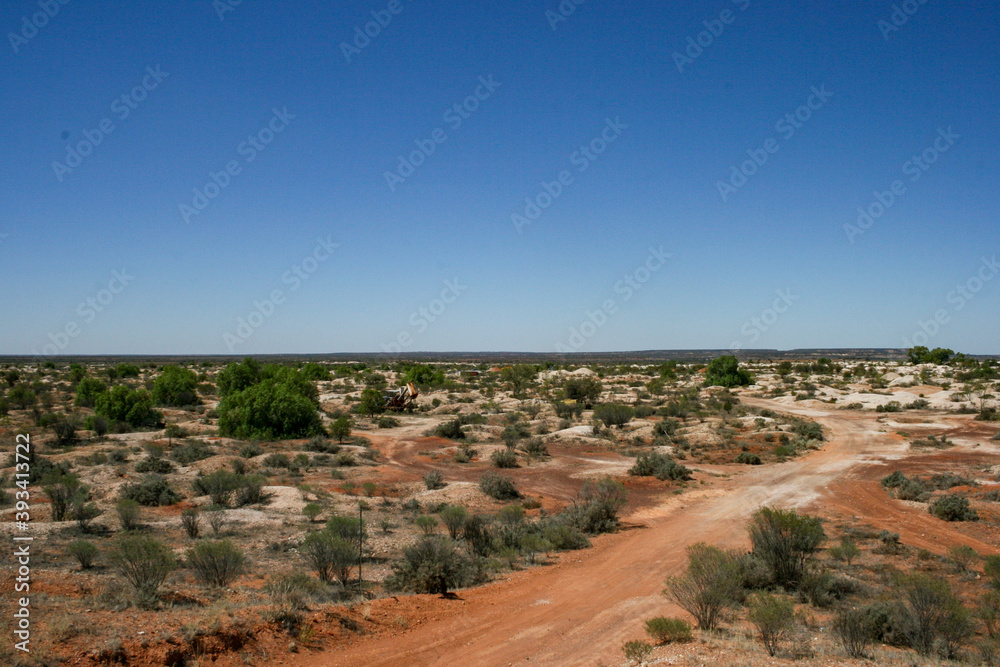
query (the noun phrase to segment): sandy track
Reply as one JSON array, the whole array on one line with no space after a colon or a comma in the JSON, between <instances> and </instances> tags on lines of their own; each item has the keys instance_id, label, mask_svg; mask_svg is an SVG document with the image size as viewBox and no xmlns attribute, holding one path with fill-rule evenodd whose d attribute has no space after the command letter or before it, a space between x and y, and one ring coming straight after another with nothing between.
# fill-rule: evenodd
<instances>
[{"instance_id":1,"label":"sandy track","mask_svg":"<svg viewBox=\"0 0 1000 667\"><path fill-rule=\"evenodd\" d=\"M916 517L883 494L869 492L856 499L842 497L850 484L849 471L885 454L901 454L906 446L897 438L878 433L879 425L872 416L785 405L762 399L744 399L747 404L812 417L827 427L828 441L822 449L787 463L748 469L734 477L640 510L627 518L636 527L594 540L593 549L565 554L558 565L518 573L503 581L460 593L460 599L446 600L430 596L417 596L426 616L420 626L366 638L321 653L302 656L294 662L304 665L502 665L526 663L549 665L593 665L599 660L612 663L620 662L622 641L643 637L642 618L676 612L661 593L664 579L684 567L686 545L701 541L733 548L748 546L745 527L748 516L761 505L824 508L828 499L848 513L876 513L879 524L896 524ZM414 610L413 598L388 598L371 603L380 616L404 615Z\"/></svg>"}]
</instances>

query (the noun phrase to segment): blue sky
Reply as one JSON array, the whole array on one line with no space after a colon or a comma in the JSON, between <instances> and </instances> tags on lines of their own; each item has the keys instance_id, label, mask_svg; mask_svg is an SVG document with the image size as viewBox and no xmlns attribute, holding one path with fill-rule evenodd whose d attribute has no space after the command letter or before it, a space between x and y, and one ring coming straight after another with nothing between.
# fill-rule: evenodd
<instances>
[{"instance_id":1,"label":"blue sky","mask_svg":"<svg viewBox=\"0 0 1000 667\"><path fill-rule=\"evenodd\" d=\"M680 3L464 2L241 3L51 0L51 5L15 0L1 16L0 125L0 275L3 282L0 354L161 354L422 351L594 351L690 348L903 347L908 342L974 353L999 353L1000 285L997 269L1000 155L1000 10L995 5L867 1L834 5L746 0ZM878 214L858 225L859 207Z\"/></svg>"}]
</instances>

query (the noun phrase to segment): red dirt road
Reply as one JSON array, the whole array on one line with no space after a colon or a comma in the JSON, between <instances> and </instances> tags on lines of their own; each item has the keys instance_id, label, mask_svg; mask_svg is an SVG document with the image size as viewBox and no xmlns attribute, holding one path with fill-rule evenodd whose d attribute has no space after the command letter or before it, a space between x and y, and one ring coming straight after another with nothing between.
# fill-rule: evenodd
<instances>
[{"instance_id":1,"label":"red dirt road","mask_svg":"<svg viewBox=\"0 0 1000 667\"><path fill-rule=\"evenodd\" d=\"M809 416L826 426L828 441L821 450L782 464L752 468L638 511L626 519L634 527L595 540L592 549L564 554L560 563L513 574L507 580L459 593L459 599L448 600L430 596L375 600L371 604L372 620L385 620L384 631L325 651L297 656L292 663L312 667L335 665L505 665L525 663L548 665L594 665L600 660L613 664L620 662L622 641L646 637L641 622L651 616L676 612L661 592L665 578L680 571L686 562L685 546L701 541L725 547L748 546L744 525L752 511L765 504L857 515L868 522L903 534L903 541L943 552L948 543L965 542L986 553L996 550L942 524L869 488L886 467L877 464L882 455L903 453L907 445L897 437L880 433L874 416L782 405L762 399L743 399L746 404ZM929 525L937 532L935 540L921 536ZM870 474L857 475L867 467Z\"/></svg>"}]
</instances>

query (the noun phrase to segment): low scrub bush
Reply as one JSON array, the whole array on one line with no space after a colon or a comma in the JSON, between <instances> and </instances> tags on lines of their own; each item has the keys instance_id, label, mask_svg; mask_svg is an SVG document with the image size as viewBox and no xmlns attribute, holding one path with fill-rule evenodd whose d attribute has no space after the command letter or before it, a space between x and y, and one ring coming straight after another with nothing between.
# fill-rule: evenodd
<instances>
[{"instance_id":1,"label":"low scrub bush","mask_svg":"<svg viewBox=\"0 0 1000 667\"><path fill-rule=\"evenodd\" d=\"M187 465L213 456L215 452L211 447L200 441L193 441L183 443L171 450L170 455L176 462L182 465Z\"/></svg>"},{"instance_id":2,"label":"low scrub bush","mask_svg":"<svg viewBox=\"0 0 1000 667\"><path fill-rule=\"evenodd\" d=\"M428 490L435 490L444 487L443 474L441 471L435 470L428 473L424 476L424 481L425 485Z\"/></svg>"},{"instance_id":3,"label":"low scrub bush","mask_svg":"<svg viewBox=\"0 0 1000 667\"><path fill-rule=\"evenodd\" d=\"M692 478L689 469L678 463L669 455L658 452L643 452L636 458L636 462L629 471L630 476L653 476L662 481L686 481Z\"/></svg>"},{"instance_id":4,"label":"low scrub bush","mask_svg":"<svg viewBox=\"0 0 1000 667\"><path fill-rule=\"evenodd\" d=\"M174 471L174 466L167 460L157 457L149 456L136 464L135 471L141 473L149 473L168 474Z\"/></svg>"},{"instance_id":5,"label":"low scrub bush","mask_svg":"<svg viewBox=\"0 0 1000 667\"><path fill-rule=\"evenodd\" d=\"M187 551L186 562L189 568L193 569L197 578L207 585L220 588L228 586L233 581L243 572L245 565L245 557L242 551L228 539L219 541L202 541Z\"/></svg>"},{"instance_id":6,"label":"low scrub bush","mask_svg":"<svg viewBox=\"0 0 1000 667\"><path fill-rule=\"evenodd\" d=\"M735 458L735 463L739 464L754 465L761 465L762 461L759 455L749 452L742 452Z\"/></svg>"},{"instance_id":7,"label":"low scrub bush","mask_svg":"<svg viewBox=\"0 0 1000 667\"><path fill-rule=\"evenodd\" d=\"M92 543L86 540L81 539L70 543L67 547L67 553L78 561L82 569L87 569L91 568L99 552L97 547Z\"/></svg>"},{"instance_id":8,"label":"low scrub bush","mask_svg":"<svg viewBox=\"0 0 1000 667\"><path fill-rule=\"evenodd\" d=\"M687 622L681 619L664 617L660 616L645 620L645 628L650 637L659 644L665 644L675 642L689 642L693 640L692 628Z\"/></svg>"},{"instance_id":9,"label":"low scrub bush","mask_svg":"<svg viewBox=\"0 0 1000 667\"><path fill-rule=\"evenodd\" d=\"M165 477L157 474L148 474L138 482L124 485L120 492L120 498L132 500L143 506L161 506L174 504L181 499L178 493L172 489Z\"/></svg>"},{"instance_id":10,"label":"low scrub bush","mask_svg":"<svg viewBox=\"0 0 1000 667\"><path fill-rule=\"evenodd\" d=\"M500 449L492 452L490 458L494 466L498 468L514 468L518 467L517 455L512 451L505 449Z\"/></svg>"},{"instance_id":11,"label":"low scrub bush","mask_svg":"<svg viewBox=\"0 0 1000 667\"><path fill-rule=\"evenodd\" d=\"M978 515L974 510L970 508L968 498L955 494L942 496L934 501L928 508L930 513L937 517L946 521L974 521L978 520Z\"/></svg>"},{"instance_id":12,"label":"low scrub bush","mask_svg":"<svg viewBox=\"0 0 1000 667\"><path fill-rule=\"evenodd\" d=\"M479 484L481 490L487 495L497 500L509 500L519 498L520 494L511 479L497 473L487 472L480 477Z\"/></svg>"},{"instance_id":13,"label":"low scrub bush","mask_svg":"<svg viewBox=\"0 0 1000 667\"><path fill-rule=\"evenodd\" d=\"M166 545L148 536L136 535L128 535L117 538L109 553L109 559L113 567L131 586L134 594L133 599L137 605L147 608L155 605L159 588L176 565L172 552Z\"/></svg>"},{"instance_id":14,"label":"low scrub bush","mask_svg":"<svg viewBox=\"0 0 1000 667\"><path fill-rule=\"evenodd\" d=\"M458 418L438 425L433 430L433 434L440 437L455 440L464 439L466 436L461 427L462 423Z\"/></svg>"}]
</instances>

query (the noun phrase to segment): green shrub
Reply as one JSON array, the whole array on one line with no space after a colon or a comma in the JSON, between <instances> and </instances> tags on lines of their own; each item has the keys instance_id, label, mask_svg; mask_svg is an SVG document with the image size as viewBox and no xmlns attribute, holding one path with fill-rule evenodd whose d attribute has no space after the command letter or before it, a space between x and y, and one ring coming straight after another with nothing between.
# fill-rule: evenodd
<instances>
[{"instance_id":1,"label":"green shrub","mask_svg":"<svg viewBox=\"0 0 1000 667\"><path fill-rule=\"evenodd\" d=\"M74 405L82 407L94 407L97 397L108 390L107 385L99 379L90 377L86 377L80 380L76 388L76 395L74 401Z\"/></svg>"},{"instance_id":2,"label":"green shrub","mask_svg":"<svg viewBox=\"0 0 1000 667\"><path fill-rule=\"evenodd\" d=\"M123 530L128 531L135 530L140 527L141 517L141 505L133 499L121 498L116 504L116 510Z\"/></svg>"},{"instance_id":3,"label":"green shrub","mask_svg":"<svg viewBox=\"0 0 1000 667\"><path fill-rule=\"evenodd\" d=\"M462 424L459 418L437 425L433 431L436 436L453 440L465 439L466 435L461 428Z\"/></svg>"},{"instance_id":4,"label":"green shrub","mask_svg":"<svg viewBox=\"0 0 1000 667\"><path fill-rule=\"evenodd\" d=\"M125 484L120 491L120 498L132 500L143 506L157 506L170 505L179 501L180 497L170 486L166 479L162 475L154 474L148 474L141 480L135 483Z\"/></svg>"},{"instance_id":5,"label":"green shrub","mask_svg":"<svg viewBox=\"0 0 1000 667\"><path fill-rule=\"evenodd\" d=\"M152 607L156 602L158 590L175 566L175 560L171 551L166 545L150 537L139 535L126 535L117 538L109 553L109 559L112 565L126 580L132 587L136 604L143 607Z\"/></svg>"},{"instance_id":6,"label":"green shrub","mask_svg":"<svg viewBox=\"0 0 1000 667\"><path fill-rule=\"evenodd\" d=\"M181 514L181 522L184 529L190 539L196 539L199 535L200 531L199 518L199 514L196 508L191 507L183 510Z\"/></svg>"},{"instance_id":7,"label":"green shrub","mask_svg":"<svg viewBox=\"0 0 1000 667\"><path fill-rule=\"evenodd\" d=\"M241 390L224 393L220 382L220 393L223 397L219 404L219 432L222 436L271 440L276 439L309 437L323 432L322 424L317 411L318 405L315 395L315 386L296 375L292 369L285 369L281 372L275 371L274 376Z\"/></svg>"},{"instance_id":8,"label":"green shrub","mask_svg":"<svg viewBox=\"0 0 1000 667\"><path fill-rule=\"evenodd\" d=\"M170 452L171 457L178 463L185 466L190 464L213 456L215 452L211 447L200 441L191 441L179 445Z\"/></svg>"},{"instance_id":9,"label":"green shrub","mask_svg":"<svg viewBox=\"0 0 1000 667\"><path fill-rule=\"evenodd\" d=\"M863 659L867 657L867 649L875 639L876 629L872 627L872 620L870 614L864 609L842 609L834 616L832 627L834 634L849 657L856 659Z\"/></svg>"},{"instance_id":10,"label":"green shrub","mask_svg":"<svg viewBox=\"0 0 1000 667\"><path fill-rule=\"evenodd\" d=\"M393 573L385 581L388 590L395 590L446 595L449 590L474 583L477 579L477 574L473 563L456 549L451 541L443 537L429 536L404 549L402 558L393 567Z\"/></svg>"},{"instance_id":11,"label":"green shrub","mask_svg":"<svg viewBox=\"0 0 1000 667\"><path fill-rule=\"evenodd\" d=\"M188 567L194 570L197 578L207 585L221 588L229 585L243 572L245 565L245 558L243 552L229 540L219 541L201 541L187 552L186 560Z\"/></svg>"},{"instance_id":12,"label":"green shrub","mask_svg":"<svg viewBox=\"0 0 1000 667\"><path fill-rule=\"evenodd\" d=\"M517 455L512 451L504 449L493 450L490 458L494 466L498 468L514 468L518 467Z\"/></svg>"},{"instance_id":13,"label":"green shrub","mask_svg":"<svg viewBox=\"0 0 1000 667\"><path fill-rule=\"evenodd\" d=\"M970 508L968 498L955 494L941 496L928 507L930 513L937 517L946 521L974 521L978 520L978 515L974 510Z\"/></svg>"},{"instance_id":14,"label":"green shrub","mask_svg":"<svg viewBox=\"0 0 1000 667\"><path fill-rule=\"evenodd\" d=\"M200 475L193 480L192 485L195 493L199 495L208 495L214 505L223 506L228 506L232 497L240 486L243 479L242 475L224 469L220 469L206 475Z\"/></svg>"},{"instance_id":15,"label":"green shrub","mask_svg":"<svg viewBox=\"0 0 1000 667\"><path fill-rule=\"evenodd\" d=\"M479 484L482 491L487 495L497 500L507 500L519 498L520 495L511 479L497 473L487 472L480 477Z\"/></svg>"},{"instance_id":16,"label":"green shrub","mask_svg":"<svg viewBox=\"0 0 1000 667\"><path fill-rule=\"evenodd\" d=\"M377 427L381 429L382 428L395 428L401 425L400 420L390 416L385 415L379 417L377 421Z\"/></svg>"},{"instance_id":17,"label":"green shrub","mask_svg":"<svg viewBox=\"0 0 1000 667\"><path fill-rule=\"evenodd\" d=\"M662 481L670 480L677 481L686 481L692 478L689 469L677 463L671 456L658 452L644 452L639 454L634 465L629 471L629 475L640 476L653 476Z\"/></svg>"},{"instance_id":18,"label":"green shrub","mask_svg":"<svg viewBox=\"0 0 1000 667\"><path fill-rule=\"evenodd\" d=\"M748 605L748 619L756 628L761 641L770 656L774 656L780 643L792 628L794 619L794 607L790 601L767 593L758 593L751 596Z\"/></svg>"},{"instance_id":19,"label":"green shrub","mask_svg":"<svg viewBox=\"0 0 1000 667\"><path fill-rule=\"evenodd\" d=\"M162 422L162 414L153 408L153 398L146 389L133 389L123 385L119 385L106 392L97 395L95 399L95 413L113 422L125 423L134 428L147 427L158 427Z\"/></svg>"},{"instance_id":20,"label":"green shrub","mask_svg":"<svg viewBox=\"0 0 1000 667\"><path fill-rule=\"evenodd\" d=\"M448 505L440 511L440 517L452 539L458 539L469 517L468 511L463 507L459 505Z\"/></svg>"},{"instance_id":21,"label":"green shrub","mask_svg":"<svg viewBox=\"0 0 1000 667\"><path fill-rule=\"evenodd\" d=\"M87 569L91 568L99 552L97 547L92 543L86 540L81 539L70 543L67 547L67 553L78 561L82 569Z\"/></svg>"},{"instance_id":22,"label":"green shrub","mask_svg":"<svg viewBox=\"0 0 1000 667\"><path fill-rule=\"evenodd\" d=\"M667 579L665 593L680 606L694 616L700 628L711 631L716 628L729 609L735 607L739 599L744 578L742 564L736 555L703 543L698 543L687 547L688 564L684 574Z\"/></svg>"},{"instance_id":23,"label":"green shrub","mask_svg":"<svg viewBox=\"0 0 1000 667\"><path fill-rule=\"evenodd\" d=\"M626 660L631 664L639 664L643 663L653 650L653 646L640 640L631 640L623 643L623 654Z\"/></svg>"},{"instance_id":24,"label":"green shrub","mask_svg":"<svg viewBox=\"0 0 1000 667\"><path fill-rule=\"evenodd\" d=\"M263 463L266 467L277 468L288 468L291 464L291 462L287 455L279 453L274 453L269 455L264 459Z\"/></svg>"},{"instance_id":25,"label":"green shrub","mask_svg":"<svg viewBox=\"0 0 1000 667\"><path fill-rule=\"evenodd\" d=\"M162 368L161 373L153 383L152 398L158 405L179 407L195 405L199 402L197 396L197 375L194 371L173 365L167 365Z\"/></svg>"},{"instance_id":26,"label":"green shrub","mask_svg":"<svg viewBox=\"0 0 1000 667\"><path fill-rule=\"evenodd\" d=\"M772 577L772 584L789 588L794 588L802 578L808 560L826 538L819 518L796 514L795 510L785 510L763 507L754 514L748 527L754 555L767 565Z\"/></svg>"},{"instance_id":27,"label":"green shrub","mask_svg":"<svg viewBox=\"0 0 1000 667\"><path fill-rule=\"evenodd\" d=\"M751 385L752 379L748 372L740 368L737 358L731 354L713 359L707 366L705 384L707 386L717 386L728 387Z\"/></svg>"},{"instance_id":28,"label":"green shrub","mask_svg":"<svg viewBox=\"0 0 1000 667\"><path fill-rule=\"evenodd\" d=\"M300 548L300 552L313 568L321 581L329 582L336 578L346 587L349 577L350 571L358 562L358 555L357 545L336 534L328 528L322 531L313 532L307 535Z\"/></svg>"},{"instance_id":29,"label":"green shrub","mask_svg":"<svg viewBox=\"0 0 1000 667\"><path fill-rule=\"evenodd\" d=\"M443 488L445 485L443 481L443 473L437 470L433 470L424 476L424 482L427 489L432 490Z\"/></svg>"},{"instance_id":30,"label":"green shrub","mask_svg":"<svg viewBox=\"0 0 1000 667\"><path fill-rule=\"evenodd\" d=\"M742 452L735 458L735 463L739 464L756 465L761 465L762 461L759 455L748 452Z\"/></svg>"},{"instance_id":31,"label":"green shrub","mask_svg":"<svg viewBox=\"0 0 1000 667\"><path fill-rule=\"evenodd\" d=\"M624 485L607 476L597 481L589 480L583 485L573 506L566 511L567 516L583 533L596 534L614 531L618 525L617 512L627 503L627 496Z\"/></svg>"},{"instance_id":32,"label":"green shrub","mask_svg":"<svg viewBox=\"0 0 1000 667\"><path fill-rule=\"evenodd\" d=\"M247 459L255 457L263 453L263 450L259 444L251 442L245 444L240 448L239 453L240 456Z\"/></svg>"},{"instance_id":33,"label":"green shrub","mask_svg":"<svg viewBox=\"0 0 1000 667\"><path fill-rule=\"evenodd\" d=\"M650 637L659 644L665 644L673 642L689 642L693 640L692 629L689 623L679 618L669 618L660 616L645 620L645 628Z\"/></svg>"},{"instance_id":34,"label":"green shrub","mask_svg":"<svg viewBox=\"0 0 1000 667\"><path fill-rule=\"evenodd\" d=\"M621 427L628 423L634 415L634 409L628 406L617 404L603 404L595 407L594 412L594 418L604 423L606 427L616 426Z\"/></svg>"},{"instance_id":35,"label":"green shrub","mask_svg":"<svg viewBox=\"0 0 1000 667\"><path fill-rule=\"evenodd\" d=\"M167 474L174 471L174 466L167 460L157 457L146 456L148 457L136 464L135 471L141 473L150 473Z\"/></svg>"},{"instance_id":36,"label":"green shrub","mask_svg":"<svg viewBox=\"0 0 1000 667\"><path fill-rule=\"evenodd\" d=\"M533 437L526 441L521 448L526 455L539 458L543 457L547 457L549 453L546 446L540 437Z\"/></svg>"},{"instance_id":37,"label":"green shrub","mask_svg":"<svg viewBox=\"0 0 1000 667\"><path fill-rule=\"evenodd\" d=\"M322 512L322 506L317 503L307 503L302 510L304 516L306 516L310 523L314 523L316 519Z\"/></svg>"}]
</instances>

